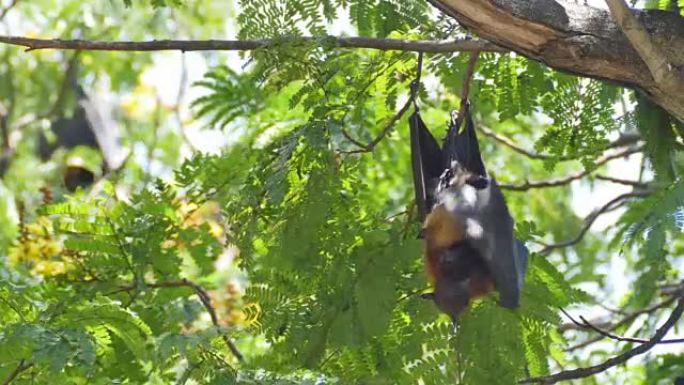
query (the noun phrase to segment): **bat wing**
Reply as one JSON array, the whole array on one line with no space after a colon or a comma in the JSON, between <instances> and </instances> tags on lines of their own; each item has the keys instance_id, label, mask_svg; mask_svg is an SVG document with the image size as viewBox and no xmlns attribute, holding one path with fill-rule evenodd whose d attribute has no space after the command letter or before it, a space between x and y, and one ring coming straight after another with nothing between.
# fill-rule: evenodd
<instances>
[{"instance_id":1,"label":"bat wing","mask_svg":"<svg viewBox=\"0 0 684 385\"><path fill-rule=\"evenodd\" d=\"M438 143L423 122L418 112L414 112L409 119L411 148L411 154L415 196L420 221L423 222L428 213L431 211L435 198L433 193L435 184L444 169L443 153Z\"/></svg>"},{"instance_id":2,"label":"bat wing","mask_svg":"<svg viewBox=\"0 0 684 385\"><path fill-rule=\"evenodd\" d=\"M455 160L467 170L481 176L486 176L486 170L482 160L477 138L469 108L470 108L469 102L466 106L463 116L458 116L455 122L451 123L444 141L444 151L448 158L448 164ZM458 130L464 120L465 125L459 133Z\"/></svg>"},{"instance_id":3,"label":"bat wing","mask_svg":"<svg viewBox=\"0 0 684 385\"><path fill-rule=\"evenodd\" d=\"M513 220L510 215L502 193L493 177L485 189L475 190L477 198L474 208L467 216L469 221L466 237L489 265L495 282L496 288L500 295L500 304L506 308L518 308L520 292L524 281L528 255L527 248L513 236Z\"/></svg>"}]
</instances>

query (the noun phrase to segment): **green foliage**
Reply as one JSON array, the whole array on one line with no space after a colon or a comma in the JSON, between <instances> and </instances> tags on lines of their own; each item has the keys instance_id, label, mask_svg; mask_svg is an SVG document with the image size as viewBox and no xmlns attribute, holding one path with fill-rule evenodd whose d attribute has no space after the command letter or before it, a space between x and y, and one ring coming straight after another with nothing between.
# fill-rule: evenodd
<instances>
[{"instance_id":1,"label":"green foliage","mask_svg":"<svg viewBox=\"0 0 684 385\"><path fill-rule=\"evenodd\" d=\"M261 107L263 96L259 94L260 89L254 86L255 79L249 76L239 75L226 66L219 66L205 76L204 80L194 85L206 88L210 93L194 100L192 105L197 108L196 115L201 116L207 116L210 112L213 117L208 124L212 126L224 127L238 117L252 114Z\"/></svg>"},{"instance_id":2,"label":"green foliage","mask_svg":"<svg viewBox=\"0 0 684 385\"><path fill-rule=\"evenodd\" d=\"M152 6L156 8L170 6L179 6L183 4L183 0L150 0L149 2ZM124 4L128 7L132 6L133 0L123 0Z\"/></svg>"},{"instance_id":3,"label":"green foliage","mask_svg":"<svg viewBox=\"0 0 684 385\"><path fill-rule=\"evenodd\" d=\"M153 364L160 376L170 378L169 369L175 366L180 358L191 361L205 354L217 354L219 335L215 329L207 328L192 332L183 331L182 324L189 325L199 319L204 309L191 297L194 293L192 286L184 284L180 269L182 264L202 277L214 270L212 264L220 250L219 243L204 226L187 226L179 208L179 198L169 185L158 182L154 187L132 197L129 203L118 202L110 196L90 201L75 201L45 206L40 213L52 217L55 230L65 236L63 253L72 256L73 262L67 274L47 280L35 288L36 282L3 283L2 302L17 314L4 322L6 326L0 340L0 361L16 364L19 360L32 361L38 377L46 379L56 374L63 375L68 367L79 368L68 376L85 378L94 377L113 380L126 378L133 380L145 378L145 365ZM214 377L219 369L199 359L207 373L202 378ZM168 285L167 292L156 292L149 288ZM198 204L204 202L207 196L196 196Z\"/></svg>"},{"instance_id":4,"label":"green foliage","mask_svg":"<svg viewBox=\"0 0 684 385\"><path fill-rule=\"evenodd\" d=\"M648 138L645 150L649 160L655 173L655 179L664 182L669 182L673 180L678 170L675 170L674 155L677 149L676 133L677 121L661 108L655 105L643 96L637 95L637 104L635 112L638 128L643 137Z\"/></svg>"},{"instance_id":5,"label":"green foliage","mask_svg":"<svg viewBox=\"0 0 684 385\"><path fill-rule=\"evenodd\" d=\"M666 279L666 274L670 272L670 241L678 238L684 228L682 218L684 210L684 182L681 178L660 188L650 196L640 201L633 203L621 218L622 230L618 234L624 242L624 246L639 245L640 249L640 257L636 263L636 269L642 273L636 282L634 293L634 300L638 306L648 302L656 295L658 283Z\"/></svg>"},{"instance_id":6,"label":"green foliage","mask_svg":"<svg viewBox=\"0 0 684 385\"><path fill-rule=\"evenodd\" d=\"M545 133L534 146L538 151L546 150L558 157L580 158L586 168L590 168L593 160L604 150L607 144L606 133L614 129L613 109L609 102L615 99L615 94L605 89L610 86L604 85L597 81L559 76L553 86L553 91L547 93L543 96L542 103L544 109L554 121L554 126ZM550 165L555 165L555 159Z\"/></svg>"},{"instance_id":7,"label":"green foliage","mask_svg":"<svg viewBox=\"0 0 684 385\"><path fill-rule=\"evenodd\" d=\"M620 305L633 312L658 300L662 285L680 284L684 203L682 125L650 102L602 82L564 75L518 55L481 53L469 91L476 123L542 155L528 159L498 141L480 135L480 145L489 171L503 183L546 180L594 168L617 135L640 133L649 170L617 224L601 233L588 232L580 243L539 253L540 246L574 239L585 223L573 213L576 189L560 188L505 191L518 236L532 251L519 309L498 307L496 292L472 302L456 328L419 294L430 289L421 262L422 247L413 199L407 115L387 126L406 101L416 70L416 53L337 48L330 36L334 21L346 17L355 36L437 40L464 36L445 18L436 16L425 0L252 0L239 2L236 33L240 39L272 39L273 45L252 51L242 69L213 54L206 55L211 67L194 89L202 93L190 103L198 122L227 134L231 144L214 155L197 153L181 162L181 109L149 94L143 80L153 61L150 57L96 52L30 58L11 48L3 52L5 74L0 73L0 104L14 106L7 126L22 137L0 187L0 249L6 257L0 265L0 381L20 368L14 383L380 384L511 384L523 378L546 375L565 366L586 366L602 356L562 351L570 344L584 341L584 333L561 328L560 309L600 302L614 293L593 288L612 287L612 259L627 260L628 291ZM61 187L58 156L44 162L35 155L37 133L59 115L69 115L76 104L71 91L59 102L64 63L75 60L79 81L105 83L124 100L120 120L125 132L121 142L133 152L120 170L111 170L92 189L67 195ZM92 31L81 26L80 9L102 29L102 40L125 34L131 39L164 38L176 29L192 36L215 37L233 13L227 3L151 0L153 7L123 8L133 2L110 2L107 9L65 0L63 9L45 21L27 10L25 20L65 36ZM468 54L425 55L417 104L436 137L444 135L451 110L458 110ZM643 367L643 376L655 385L682 373L680 360L669 355L657 355ZM647 339L660 314L655 313L636 333ZM243 363L231 354L226 339L246 356ZM613 106L622 101L638 104L617 114ZM45 117L17 128L30 113ZM625 332L638 323L631 320L615 332ZM43 186L54 186L50 194L38 195ZM61 269L36 267L58 263ZM638 384L638 375L623 383ZM378 138L371 152L362 152Z\"/></svg>"},{"instance_id":8,"label":"green foliage","mask_svg":"<svg viewBox=\"0 0 684 385\"><path fill-rule=\"evenodd\" d=\"M238 18L240 25L240 38L269 38L281 36L297 36L307 33L318 36L324 35L326 31L326 22L332 22L339 16L339 9L346 10L349 18L361 36L388 36L391 32L399 30L406 30L423 26L428 23L427 12L428 5L422 1L374 0L370 1L354 0L304 0L248 0L240 2L241 12Z\"/></svg>"},{"instance_id":9,"label":"green foliage","mask_svg":"<svg viewBox=\"0 0 684 385\"><path fill-rule=\"evenodd\" d=\"M649 362L646 368L646 379L647 383L657 385L662 385L670 383L675 379L684 377L684 362L682 359L681 355L671 354L666 354L653 361Z\"/></svg>"}]
</instances>

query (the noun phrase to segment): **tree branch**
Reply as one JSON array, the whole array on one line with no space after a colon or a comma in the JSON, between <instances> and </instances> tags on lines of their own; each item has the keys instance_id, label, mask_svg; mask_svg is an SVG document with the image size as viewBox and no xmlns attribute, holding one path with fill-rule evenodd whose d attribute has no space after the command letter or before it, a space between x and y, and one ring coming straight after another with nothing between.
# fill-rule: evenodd
<instances>
[{"instance_id":1,"label":"tree branch","mask_svg":"<svg viewBox=\"0 0 684 385\"><path fill-rule=\"evenodd\" d=\"M678 299L678 297L682 295L682 290L681 288L675 293L677 294L671 296L667 299L653 305L647 308L632 312L623 318L623 319L609 327L606 327L608 331L613 331L631 322L641 315L646 314L650 314L660 309L668 306ZM563 350L566 352L571 352L575 350L580 349L599 341L605 337L600 335L596 337L570 347ZM566 328L568 331L570 328Z\"/></svg>"},{"instance_id":2,"label":"tree branch","mask_svg":"<svg viewBox=\"0 0 684 385\"><path fill-rule=\"evenodd\" d=\"M26 361L22 359L19 363L17 367L13 370L5 381L3 381L3 385L8 385L22 372L28 369L33 366L33 364L27 363L26 362Z\"/></svg>"},{"instance_id":3,"label":"tree branch","mask_svg":"<svg viewBox=\"0 0 684 385\"><path fill-rule=\"evenodd\" d=\"M667 54L654 42L648 32L631 11L623 0L605 0L612 16L635 50L648 68L656 83L661 86L676 91L678 88L681 93L682 86L684 86L684 74L669 62Z\"/></svg>"},{"instance_id":4,"label":"tree branch","mask_svg":"<svg viewBox=\"0 0 684 385\"><path fill-rule=\"evenodd\" d=\"M648 192L632 192L623 194L618 196L607 203L587 216L584 221L586 223L575 237L569 240L559 243L547 245L541 250L539 251L540 255L548 255L552 250L566 247L574 245L580 242L594 223L601 215L618 207L618 205L623 203L623 201L630 198L643 197L647 196Z\"/></svg>"},{"instance_id":5,"label":"tree branch","mask_svg":"<svg viewBox=\"0 0 684 385\"><path fill-rule=\"evenodd\" d=\"M588 367L562 371L551 375L524 379L518 382L522 384L537 383L547 385L553 384L562 381L588 377L607 370L613 367L621 364L633 357L644 353L660 342L666 334L675 324L679 319L684 311L684 298L679 297L677 305L670 315L668 319L657 329L655 334L648 341L607 360L600 364Z\"/></svg>"},{"instance_id":6,"label":"tree branch","mask_svg":"<svg viewBox=\"0 0 684 385\"><path fill-rule=\"evenodd\" d=\"M211 303L211 300L207 292L199 285L187 279L182 279L178 281L172 281L153 283L144 283L144 286L152 288L173 288L188 287L194 290L194 291L209 314L213 325L219 329L219 321L215 309ZM221 337L233 355L238 361L243 362L244 358L233 342L230 340L226 334L221 333ZM134 290L137 286L134 284L120 287L125 291Z\"/></svg>"},{"instance_id":7,"label":"tree branch","mask_svg":"<svg viewBox=\"0 0 684 385\"><path fill-rule=\"evenodd\" d=\"M586 1L534 0L429 0L447 15L452 17L479 37L516 52L552 68L581 76L613 81L625 86L642 88L647 96L680 120L684 122L684 95L681 91L684 81L659 83L655 80L640 56L607 10L587 5ZM657 44L674 67L684 68L684 21L678 13L653 10L633 10L636 17Z\"/></svg>"},{"instance_id":8,"label":"tree branch","mask_svg":"<svg viewBox=\"0 0 684 385\"><path fill-rule=\"evenodd\" d=\"M542 160L555 158L552 155L540 154L524 148L515 143L512 139L497 133L493 130L485 126L481 125L477 125L477 129L481 132L486 136L493 139L498 142L510 148L514 151L527 157L531 159L537 159ZM566 157L562 157L558 159L565 160L571 159Z\"/></svg>"},{"instance_id":9,"label":"tree branch","mask_svg":"<svg viewBox=\"0 0 684 385\"><path fill-rule=\"evenodd\" d=\"M9 4L1 10L0 11L0 21L4 20L10 10L15 7L20 0L12 0L10 4Z\"/></svg>"},{"instance_id":10,"label":"tree branch","mask_svg":"<svg viewBox=\"0 0 684 385\"><path fill-rule=\"evenodd\" d=\"M604 337L606 337L621 342L642 343L646 343L650 340L641 338L627 337L616 335L589 321L582 315L579 316L581 322L572 317L568 312L561 308L561 312L580 330L592 329ZM672 339L666 340L662 339L657 344L664 344L683 343L684 339Z\"/></svg>"},{"instance_id":11,"label":"tree branch","mask_svg":"<svg viewBox=\"0 0 684 385\"><path fill-rule=\"evenodd\" d=\"M536 188L543 188L556 187L566 185L574 181L582 178L590 174L598 168L608 162L612 160L628 156L642 151L642 146L634 146L623 150L603 157L596 161L593 167L559 179L531 182L527 181L522 184L499 184L500 188L515 191L525 191Z\"/></svg>"},{"instance_id":12,"label":"tree branch","mask_svg":"<svg viewBox=\"0 0 684 385\"><path fill-rule=\"evenodd\" d=\"M463 118L468 104L470 84L479 55L479 51L474 51L470 56L463 78L462 89L459 111L458 112L459 124L463 124L463 122L467 119ZM459 131L460 127L456 127L456 131Z\"/></svg>"},{"instance_id":13,"label":"tree branch","mask_svg":"<svg viewBox=\"0 0 684 385\"><path fill-rule=\"evenodd\" d=\"M368 144L364 144L355 139L343 128L342 133L349 141L360 148L356 150L346 151L341 151L341 153L350 154L357 153L372 152L377 145L394 127L396 123L400 120L412 104L416 105L416 101L422 72L422 60L423 62L422 52L419 52L416 67L416 77L411 83L411 89L409 97L403 106L392 117L377 136Z\"/></svg>"},{"instance_id":14,"label":"tree branch","mask_svg":"<svg viewBox=\"0 0 684 385\"><path fill-rule=\"evenodd\" d=\"M131 41L95 41L75 39L71 40L61 39L41 39L16 36L0 36L0 43L26 47L27 51L42 49L105 51L154 51L175 50L184 51L244 51L276 47L283 44L314 44L330 46L341 48L363 48L383 50L409 51L431 53L471 52L478 51L506 53L510 51L484 40L463 39L440 41L409 40L357 37L337 37L333 36L317 37L288 37L276 39L241 40L159 40L135 42Z\"/></svg>"},{"instance_id":15,"label":"tree branch","mask_svg":"<svg viewBox=\"0 0 684 385\"><path fill-rule=\"evenodd\" d=\"M643 343L647 343L650 341L647 339L637 338L620 336L612 333L601 328L589 322L584 316L579 316L582 322L580 325L595 331L601 335L608 338L622 342ZM664 339L659 341L658 340L658 344L665 344L680 343L684 342L684 339L670 339L666 340ZM573 318L572 322L577 322Z\"/></svg>"},{"instance_id":16,"label":"tree branch","mask_svg":"<svg viewBox=\"0 0 684 385\"><path fill-rule=\"evenodd\" d=\"M629 180L603 175L596 175L595 178L599 180L610 182L612 183L625 185L634 187L635 188L643 189L648 187L648 183L646 183L634 180Z\"/></svg>"},{"instance_id":17,"label":"tree branch","mask_svg":"<svg viewBox=\"0 0 684 385\"><path fill-rule=\"evenodd\" d=\"M516 143L510 138L503 135L499 134L490 128L482 125L477 125L476 129L486 136L508 147L512 150L531 159L543 160L552 159L557 159L561 161L571 160L575 160L576 158L566 156L556 157L552 155L538 153L524 148ZM618 139L606 145L606 150L633 144L638 142L640 138L638 135L631 135L623 134Z\"/></svg>"}]
</instances>

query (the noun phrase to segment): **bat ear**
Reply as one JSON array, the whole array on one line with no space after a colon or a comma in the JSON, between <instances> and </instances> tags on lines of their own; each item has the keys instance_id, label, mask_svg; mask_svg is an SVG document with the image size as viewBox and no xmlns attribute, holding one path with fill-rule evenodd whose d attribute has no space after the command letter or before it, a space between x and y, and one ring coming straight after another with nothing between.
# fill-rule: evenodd
<instances>
[{"instance_id":1,"label":"bat ear","mask_svg":"<svg viewBox=\"0 0 684 385\"><path fill-rule=\"evenodd\" d=\"M467 184L473 187L478 190L486 189L489 185L489 181L486 177L479 175L472 175L466 179L466 184Z\"/></svg>"}]
</instances>

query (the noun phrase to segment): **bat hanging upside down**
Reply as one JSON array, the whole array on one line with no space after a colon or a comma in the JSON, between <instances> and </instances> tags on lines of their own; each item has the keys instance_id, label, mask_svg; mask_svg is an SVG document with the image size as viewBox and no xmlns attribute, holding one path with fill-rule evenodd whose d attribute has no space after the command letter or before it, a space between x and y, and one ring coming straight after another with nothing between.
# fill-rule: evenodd
<instances>
[{"instance_id":1,"label":"bat hanging upside down","mask_svg":"<svg viewBox=\"0 0 684 385\"><path fill-rule=\"evenodd\" d=\"M471 117L467 107L464 115L451 124L441 148L416 111L410 118L412 163L417 206L423 226L421 234L425 244L425 266L434 291L422 296L433 300L439 309L450 316L454 322L472 299L486 294L494 290L499 292L501 305L508 308L516 308L519 304L519 297L526 269L528 254L526 247L513 237L513 221L509 213L503 196L495 180L487 175L480 153ZM457 132L464 118L465 123L463 131Z\"/></svg>"}]
</instances>

